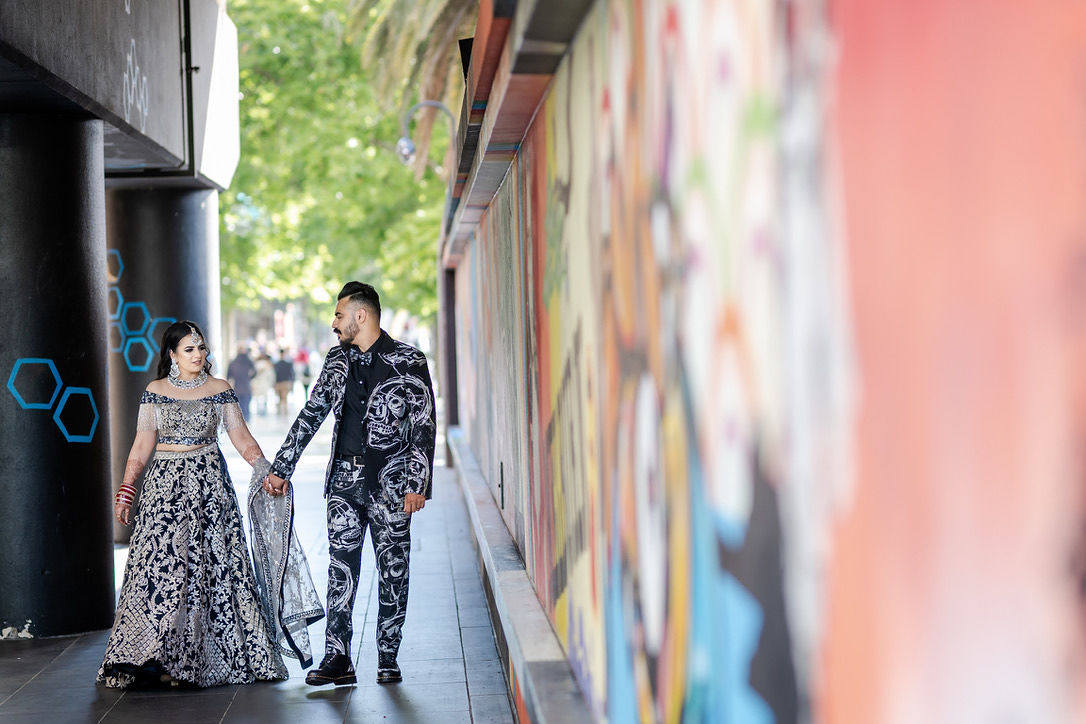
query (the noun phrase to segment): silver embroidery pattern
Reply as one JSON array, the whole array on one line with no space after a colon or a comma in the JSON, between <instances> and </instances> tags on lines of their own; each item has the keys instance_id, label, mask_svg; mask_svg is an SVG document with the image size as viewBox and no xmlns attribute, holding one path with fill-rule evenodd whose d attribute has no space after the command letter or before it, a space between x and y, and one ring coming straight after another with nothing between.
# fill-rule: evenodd
<instances>
[{"instance_id":1,"label":"silver embroidery pattern","mask_svg":"<svg viewBox=\"0 0 1086 724\"><path fill-rule=\"evenodd\" d=\"M137 514L115 620L97 679L110 687L128 687L135 678L121 669L125 666L140 666L154 660L170 676L202 687L288 677L263 610L247 549L237 500L219 446L213 445L194 451L169 453L159 451L149 465Z\"/></svg>"},{"instance_id":2,"label":"silver embroidery pattern","mask_svg":"<svg viewBox=\"0 0 1086 724\"><path fill-rule=\"evenodd\" d=\"M306 626L324 616L306 561L293 529L293 496L268 496L259 487L270 466L264 458L255 459L248 499L255 568L249 558L236 495L217 443L190 452L157 451L146 472L117 613L98 678L108 686L127 687L136 679L122 669L154 661L174 678L200 686L287 678L281 655L296 657L307 667L312 659ZM233 389L198 399L183 400L147 392L141 397L138 430L159 432L159 441L205 439L215 443L220 423L229 430L245 425Z\"/></svg>"}]
</instances>

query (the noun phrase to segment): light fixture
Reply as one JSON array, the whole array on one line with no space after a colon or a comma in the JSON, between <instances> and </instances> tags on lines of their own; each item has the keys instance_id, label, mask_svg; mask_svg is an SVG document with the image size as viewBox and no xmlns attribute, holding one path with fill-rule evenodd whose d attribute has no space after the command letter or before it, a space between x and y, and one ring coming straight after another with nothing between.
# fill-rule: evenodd
<instances>
[{"instance_id":1,"label":"light fixture","mask_svg":"<svg viewBox=\"0 0 1086 724\"><path fill-rule=\"evenodd\" d=\"M404 165L410 165L414 161L416 153L416 147L409 134L409 124L412 116L420 107L431 107L439 109L448 117L450 124L450 140L456 136L456 121L452 113L444 104L434 100L424 100L412 106L404 115L401 126L402 134L396 145L396 153Z\"/></svg>"}]
</instances>

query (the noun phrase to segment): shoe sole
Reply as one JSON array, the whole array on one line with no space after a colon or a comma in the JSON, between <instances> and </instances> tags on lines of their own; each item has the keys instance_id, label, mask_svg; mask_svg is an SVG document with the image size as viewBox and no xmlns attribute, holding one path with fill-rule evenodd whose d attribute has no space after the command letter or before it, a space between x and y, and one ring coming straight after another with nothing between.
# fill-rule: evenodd
<instances>
[{"instance_id":1,"label":"shoe sole","mask_svg":"<svg viewBox=\"0 0 1086 724\"><path fill-rule=\"evenodd\" d=\"M377 676L376 682L379 684L395 683L402 682L402 675L395 675L393 676Z\"/></svg>"},{"instance_id":2,"label":"shoe sole","mask_svg":"<svg viewBox=\"0 0 1086 724\"><path fill-rule=\"evenodd\" d=\"M329 684L333 684L336 686L355 684L357 681L356 675L352 674L350 675L335 678L325 677L306 677L306 683L315 686L321 686Z\"/></svg>"}]
</instances>

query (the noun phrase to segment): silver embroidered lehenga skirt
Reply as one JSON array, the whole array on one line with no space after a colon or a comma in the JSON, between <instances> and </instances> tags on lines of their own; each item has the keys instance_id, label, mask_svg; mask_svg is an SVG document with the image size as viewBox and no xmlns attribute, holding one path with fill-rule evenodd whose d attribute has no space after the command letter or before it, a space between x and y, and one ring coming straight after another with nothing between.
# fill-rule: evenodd
<instances>
[{"instance_id":1,"label":"silver embroidered lehenga skirt","mask_svg":"<svg viewBox=\"0 0 1086 724\"><path fill-rule=\"evenodd\" d=\"M282 652L302 658L297 649L284 651L282 632L273 617L265 591L269 577L263 567L259 586L247 550L238 503L222 453L216 443L191 452L157 452L147 469L114 623L97 680L111 687L125 687L166 674L178 681L201 687L287 678ZM302 626L324 615L313 593ZM304 579L312 587L307 566ZM251 485L260 485L255 474Z\"/></svg>"}]
</instances>

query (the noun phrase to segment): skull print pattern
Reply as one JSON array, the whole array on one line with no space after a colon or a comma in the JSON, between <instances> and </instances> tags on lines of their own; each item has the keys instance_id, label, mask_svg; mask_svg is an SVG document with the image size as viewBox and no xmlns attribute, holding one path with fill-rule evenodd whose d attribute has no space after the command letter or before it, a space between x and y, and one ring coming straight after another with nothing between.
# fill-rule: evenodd
<instances>
[{"instance_id":1,"label":"skull print pattern","mask_svg":"<svg viewBox=\"0 0 1086 724\"><path fill-rule=\"evenodd\" d=\"M412 460L426 460L422 469L412 465L412 472L419 474L409 480L398 493L412 492L431 498L432 469L436 432L436 415L433 394L426 357L419 351L382 333L373 346L375 353L370 359L377 381L367 402L366 415L362 423L366 468L379 474L389 465L408 457ZM311 389L310 397L292 426L272 465L272 472L283 479L290 479L303 451L320 427L325 417L331 412L336 421L332 436L331 450L336 451L344 406L343 402L349 366L349 355L344 345L337 345L329 350L319 377ZM324 484L326 497L333 492L333 465L330 459Z\"/></svg>"},{"instance_id":2,"label":"skull print pattern","mask_svg":"<svg viewBox=\"0 0 1086 724\"><path fill-rule=\"evenodd\" d=\"M368 431L367 440L370 447L380 450L392 450L403 445L412 426L427 424L432 412L432 396L421 379L410 375L402 375L385 380L376 387L370 399L367 412ZM407 418L408 425L401 424Z\"/></svg>"},{"instance_id":3,"label":"skull print pattern","mask_svg":"<svg viewBox=\"0 0 1086 724\"><path fill-rule=\"evenodd\" d=\"M330 411L335 417L331 445L332 453L325 479L325 495L328 499L328 527L330 562L328 579L326 653L351 654L352 612L357 590L365 532L369 529L374 548L378 581L377 647L382 655L395 657L400 645L408 595L411 514L404 512L405 496L410 492L430 498L436 428L435 404L426 357L418 350L391 338L383 330L368 352L359 355L359 349L340 344L330 350L308 400L292 426L271 467L274 474L289 480L304 450ZM361 423L361 455L336 458L351 356L366 368L372 384Z\"/></svg>"},{"instance_id":4,"label":"skull print pattern","mask_svg":"<svg viewBox=\"0 0 1086 724\"><path fill-rule=\"evenodd\" d=\"M406 614L410 547L410 515L394 507L377 491L367 491L361 480L363 467L338 459L334 467L332 488L339 491L329 496L328 515L330 564L328 580L326 652L350 655L353 632L352 615L361 565L361 553L367 528L370 533L375 554L378 579L378 603L377 647L380 653L395 657L399 648Z\"/></svg>"}]
</instances>

